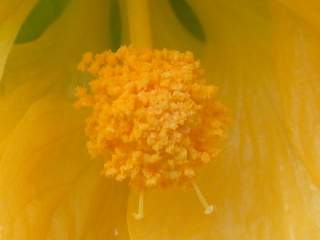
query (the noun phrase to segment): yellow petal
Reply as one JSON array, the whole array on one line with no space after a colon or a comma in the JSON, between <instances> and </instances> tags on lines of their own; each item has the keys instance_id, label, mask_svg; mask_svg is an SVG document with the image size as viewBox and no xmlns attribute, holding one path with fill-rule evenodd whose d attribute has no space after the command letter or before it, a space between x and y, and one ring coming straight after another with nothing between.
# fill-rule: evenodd
<instances>
[{"instance_id":1,"label":"yellow petal","mask_svg":"<svg viewBox=\"0 0 320 240\"><path fill-rule=\"evenodd\" d=\"M278 4L274 4L275 33L274 36L274 55L276 59L276 76L278 80L278 88L279 96L282 102L278 109L283 115L283 123L286 128L287 132L296 155L300 158L314 183L319 187L320 185L320 164L319 160L320 154L319 148L320 116L319 107L320 109L320 84L319 80L320 72L320 57L319 36L314 27L307 22L298 15L292 13L289 9ZM316 24L320 27L320 22Z\"/></svg>"},{"instance_id":2,"label":"yellow petal","mask_svg":"<svg viewBox=\"0 0 320 240\"><path fill-rule=\"evenodd\" d=\"M33 80L38 79L38 83L45 80L57 84L64 85L75 77L76 67L83 53L89 50L94 51L105 49L108 43L107 38L106 24L107 16L105 9L107 6L105 1L99 0L88 1L84 0L70 1L63 13L44 33L41 37L31 42L23 44L16 44L11 50L3 79L5 91L8 92L27 80ZM95 14L87 14L91 12Z\"/></svg>"},{"instance_id":3,"label":"yellow petal","mask_svg":"<svg viewBox=\"0 0 320 240\"><path fill-rule=\"evenodd\" d=\"M50 96L42 99L33 104L19 124L4 144L4 150L0 162L0 224L4 239L40 239L113 239L116 230L121 239L126 239L125 207L126 203L126 186L106 180L100 173L103 166L103 162L90 159L86 151L82 117L75 113L72 105L66 103L66 99L60 96Z\"/></svg>"},{"instance_id":4,"label":"yellow petal","mask_svg":"<svg viewBox=\"0 0 320 240\"><path fill-rule=\"evenodd\" d=\"M3 78L3 91L0 100L0 115L1 119L0 136L0 238L9 240L16 239L30 239L34 240L53 239L128 239L125 215L127 194L127 187L107 180L101 176L102 162L93 160L88 157L83 134L84 117L75 112L71 103L71 99L66 98L66 91L73 89L70 82L79 80L75 73L77 64L83 52L90 50L95 51L105 49L107 44L106 15L106 1L102 0L89 1L85 0L78 0L71 3L66 9L63 15L36 41L20 45L15 45L11 50Z\"/></svg>"},{"instance_id":5,"label":"yellow petal","mask_svg":"<svg viewBox=\"0 0 320 240\"><path fill-rule=\"evenodd\" d=\"M320 29L320 18L319 14L320 8L320 2L316 0L308 0L307 2L298 0L279 0L274 2L282 4L290 10L291 10L293 14L304 20L307 24L309 24L314 27L318 32Z\"/></svg>"},{"instance_id":6,"label":"yellow petal","mask_svg":"<svg viewBox=\"0 0 320 240\"><path fill-rule=\"evenodd\" d=\"M168 1L150 1L151 20L152 36L153 44L152 42L153 47L158 48L162 48L182 50L190 50L196 53L201 53L202 49L202 43L193 37L181 24L170 7ZM202 19L200 15L200 19Z\"/></svg>"},{"instance_id":7,"label":"yellow petal","mask_svg":"<svg viewBox=\"0 0 320 240\"><path fill-rule=\"evenodd\" d=\"M7 60L7 57L14 42L16 34L17 34L20 27L28 13L36 2L36 0L29 0L20 2L16 0L5 0L1 2L0 13L0 83L2 77L4 68Z\"/></svg>"},{"instance_id":8,"label":"yellow petal","mask_svg":"<svg viewBox=\"0 0 320 240\"><path fill-rule=\"evenodd\" d=\"M84 0L72 1L67 7L63 14L54 24L50 26L40 38L35 41L25 44L14 45L10 48L10 52L4 73L0 88L0 116L1 120L0 131L0 141L13 129L30 105L35 101L48 92L57 91L64 92L73 91L73 84L81 78L76 75L76 66L83 52L90 50L95 50L103 48L107 44L106 19L106 5L105 1L101 0L88 1ZM18 5L18 3L11 2L5 5L1 5L1 13L6 14L12 25L0 24L0 36L8 36L6 35L1 35L1 29L15 29L16 32L19 28L13 28L12 24L17 24L18 20L22 21L22 9L27 15L27 3L31 4L31 0ZM96 13L92 15L88 14L88 11ZM12 34L10 42L14 40L14 36ZM1 57L6 55L1 54L0 61L1 63Z\"/></svg>"},{"instance_id":9,"label":"yellow petal","mask_svg":"<svg viewBox=\"0 0 320 240\"><path fill-rule=\"evenodd\" d=\"M208 75L213 82L220 86L221 94L233 115L233 125L224 150L215 163L199 172L198 183L207 199L215 205L215 211L209 216L204 215L201 206L192 190L159 190L149 193L145 198L145 219L137 222L130 214L136 210L138 198L135 193L130 194L128 214L129 232L132 240L154 239L152 240L169 239L229 239L320 239L318 202L320 197L318 163L319 165L318 129L319 115L317 110L319 106L319 48L316 44L319 40L316 32L282 5L276 4L268 7L259 1L247 1L201 1L201 4L194 4L206 25L209 40L204 51L203 62L207 65Z\"/></svg>"}]
</instances>

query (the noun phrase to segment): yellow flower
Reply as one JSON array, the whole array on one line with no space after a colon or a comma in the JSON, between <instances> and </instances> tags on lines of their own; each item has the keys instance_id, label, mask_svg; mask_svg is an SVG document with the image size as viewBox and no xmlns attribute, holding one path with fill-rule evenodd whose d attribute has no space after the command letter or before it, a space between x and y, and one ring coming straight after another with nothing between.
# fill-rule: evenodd
<instances>
[{"instance_id":1,"label":"yellow flower","mask_svg":"<svg viewBox=\"0 0 320 240\"><path fill-rule=\"evenodd\" d=\"M183 240L200 239L319 239L320 164L319 139L320 106L319 65L320 60L319 33L320 19L318 13L320 5L317 1L273 0L189 1L203 28L203 32L184 26L183 14L177 11L177 1L149 1L149 7L141 7L142 0L121 2L123 33L123 43L139 43L140 47L152 45L156 49L168 48L183 52L189 49L200 59L209 82L219 87L219 100L226 104L232 116L228 137L215 161L204 165L197 172L197 182L208 200L215 205L215 211L210 215L204 215L195 194L189 189L158 189L145 192L145 212L143 220L137 221L133 217L139 198L135 190L122 183L101 176L105 161L102 156L91 159L86 147L87 138L84 133L85 119L91 114L74 109L72 93L76 86L86 83L87 77L82 73L77 72L76 67L84 52L101 52L111 48L112 28L108 25L110 1L100 0L71 0L62 13L40 36L22 44L13 44L21 25L36 1L2 0L0 8L0 72L1 76L0 122L0 239L12 240L37 239L120 239L146 240L179 239ZM91 106L90 94L86 96L82 87L80 103ZM149 17L150 21L139 21Z\"/></svg>"}]
</instances>

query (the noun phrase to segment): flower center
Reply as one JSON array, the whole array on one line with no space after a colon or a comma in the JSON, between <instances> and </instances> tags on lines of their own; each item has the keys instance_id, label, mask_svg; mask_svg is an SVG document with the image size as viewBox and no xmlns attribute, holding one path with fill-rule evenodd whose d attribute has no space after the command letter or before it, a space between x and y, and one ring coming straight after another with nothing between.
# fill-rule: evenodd
<instances>
[{"instance_id":1,"label":"flower center","mask_svg":"<svg viewBox=\"0 0 320 240\"><path fill-rule=\"evenodd\" d=\"M76 104L79 107L90 107L93 111L87 120L86 133L88 140L87 146L92 157L101 157L106 160L103 171L105 176L113 177L118 181L128 180L130 185L137 187L141 190L153 187L164 187L178 186L192 183L198 197L209 213L211 208L207 203L194 181L195 173L197 168L215 158L220 149L219 144L225 137L227 118L225 109L216 98L217 88L207 83L204 77L204 72L200 65L199 61L195 60L191 52L182 53L177 51L163 50L140 49L132 47L122 47L116 52L107 51L94 56L90 53L85 54L79 66L79 70L91 73L94 77L88 88L78 87L76 93L78 100ZM141 208L143 212L143 203Z\"/></svg>"}]
</instances>

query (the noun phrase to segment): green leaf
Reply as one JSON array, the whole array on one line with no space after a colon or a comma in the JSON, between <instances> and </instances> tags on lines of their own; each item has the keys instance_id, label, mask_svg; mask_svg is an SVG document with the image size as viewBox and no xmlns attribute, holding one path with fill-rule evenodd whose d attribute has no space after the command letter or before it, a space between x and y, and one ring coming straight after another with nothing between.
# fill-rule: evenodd
<instances>
[{"instance_id":1,"label":"green leaf","mask_svg":"<svg viewBox=\"0 0 320 240\"><path fill-rule=\"evenodd\" d=\"M111 45L111 49L114 51L115 51L121 46L122 34L122 29L121 12L119 2L119 0L111 0L110 3L110 7L109 24Z\"/></svg>"},{"instance_id":2,"label":"green leaf","mask_svg":"<svg viewBox=\"0 0 320 240\"><path fill-rule=\"evenodd\" d=\"M52 23L53 23L62 15L63 11L67 5L71 0L38 0L38 2L28 16L20 29L20 30L14 43L26 43L34 40L40 37Z\"/></svg>"},{"instance_id":3,"label":"green leaf","mask_svg":"<svg viewBox=\"0 0 320 240\"><path fill-rule=\"evenodd\" d=\"M203 42L207 41L206 40L206 36L198 17L192 8L189 4L187 0L169 0L170 5L175 14L180 22L194 37Z\"/></svg>"}]
</instances>

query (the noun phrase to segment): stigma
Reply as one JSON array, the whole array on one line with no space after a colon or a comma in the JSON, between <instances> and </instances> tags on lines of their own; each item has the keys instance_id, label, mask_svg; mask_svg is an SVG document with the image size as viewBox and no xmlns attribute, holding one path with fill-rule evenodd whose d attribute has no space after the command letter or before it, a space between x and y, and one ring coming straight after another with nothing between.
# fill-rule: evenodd
<instances>
[{"instance_id":1,"label":"stigma","mask_svg":"<svg viewBox=\"0 0 320 240\"><path fill-rule=\"evenodd\" d=\"M86 129L88 151L94 158L99 157L105 160L103 174L108 177L112 177L119 181L127 180L130 185L138 188L141 193L139 203L139 213L135 216L142 219L143 213L143 191L148 188L159 187L163 188L175 186L188 185L193 187L205 209L205 213L210 214L213 209L206 201L195 182L196 171L202 165L206 164L215 159L221 148L221 142L225 138L228 119L225 108L217 99L217 87L208 83L199 61L195 59L191 52L181 52L174 50L141 49L123 46L116 52L107 51L99 54L85 53L78 70L88 72L93 76L87 87L80 87L76 89L77 107L87 107L91 109L91 113L87 120Z\"/></svg>"}]
</instances>

